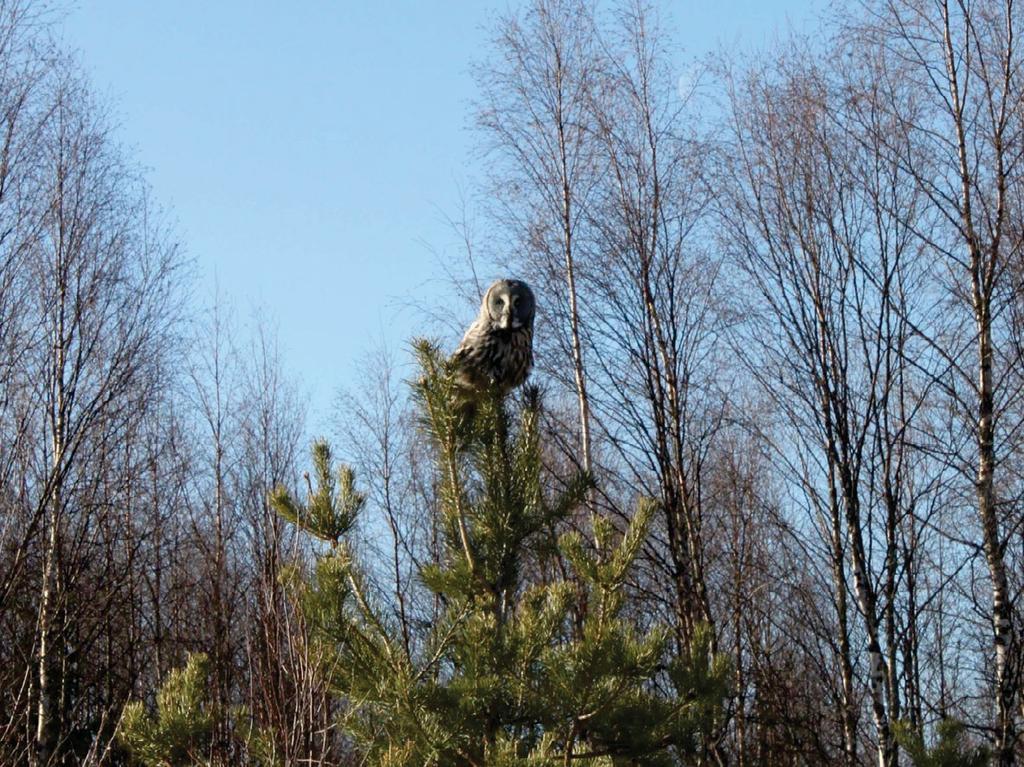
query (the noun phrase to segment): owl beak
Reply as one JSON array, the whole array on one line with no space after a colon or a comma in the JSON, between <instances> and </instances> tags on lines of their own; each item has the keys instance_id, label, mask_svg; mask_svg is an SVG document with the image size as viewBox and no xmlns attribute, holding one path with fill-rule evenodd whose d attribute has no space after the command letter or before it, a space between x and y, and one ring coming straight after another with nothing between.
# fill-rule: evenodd
<instances>
[{"instance_id":1,"label":"owl beak","mask_svg":"<svg viewBox=\"0 0 1024 767\"><path fill-rule=\"evenodd\" d=\"M501 313L499 318L498 325L499 329L508 329L513 326L513 323L510 311L506 310Z\"/></svg>"}]
</instances>

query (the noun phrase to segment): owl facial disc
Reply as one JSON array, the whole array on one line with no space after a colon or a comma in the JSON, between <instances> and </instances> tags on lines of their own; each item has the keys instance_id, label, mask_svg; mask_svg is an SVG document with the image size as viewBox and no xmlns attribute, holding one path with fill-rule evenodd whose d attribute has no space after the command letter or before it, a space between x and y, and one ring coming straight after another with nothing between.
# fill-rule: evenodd
<instances>
[{"instance_id":1,"label":"owl facial disc","mask_svg":"<svg viewBox=\"0 0 1024 767\"><path fill-rule=\"evenodd\" d=\"M532 319L534 310L532 292L526 284L518 280L499 280L490 287L485 298L485 305L487 312L494 327L499 330L518 330L527 326Z\"/></svg>"}]
</instances>

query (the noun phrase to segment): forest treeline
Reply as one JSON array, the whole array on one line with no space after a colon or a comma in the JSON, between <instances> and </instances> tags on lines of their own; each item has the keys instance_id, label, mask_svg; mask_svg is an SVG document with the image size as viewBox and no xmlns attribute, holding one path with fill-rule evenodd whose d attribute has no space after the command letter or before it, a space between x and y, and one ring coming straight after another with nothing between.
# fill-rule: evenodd
<instances>
[{"instance_id":1,"label":"forest treeline","mask_svg":"<svg viewBox=\"0 0 1024 767\"><path fill-rule=\"evenodd\" d=\"M529 0L492 23L471 112L485 176L471 200L476 216L454 222L466 251L446 264L456 290L476 302L491 274L511 273L531 284L538 298L534 377L543 398L521 392L488 409L476 437L460 434L444 403L444 359L422 344L418 371L402 352L369 357L358 389L338 397L334 447L304 445L305 409L267 331L244 343L224 306L194 309L191 265L74 58L54 43L51 12L22 0L0 0L0 764L153 764L414 764L1009 765L1024 755L1024 631L1019 600L1024 579L1024 85L1021 6L1011 0L870 0L825 15L810 36L790 35L760 50L689 65L654 9L633 1ZM470 308L436 325L449 350ZM160 730L152 710L197 714Z\"/></svg>"}]
</instances>

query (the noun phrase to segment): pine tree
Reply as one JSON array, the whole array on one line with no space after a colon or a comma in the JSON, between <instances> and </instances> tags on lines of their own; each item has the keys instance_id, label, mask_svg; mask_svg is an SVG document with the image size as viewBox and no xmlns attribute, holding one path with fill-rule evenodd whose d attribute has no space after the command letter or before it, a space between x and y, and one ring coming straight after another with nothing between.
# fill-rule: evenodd
<instances>
[{"instance_id":1,"label":"pine tree","mask_svg":"<svg viewBox=\"0 0 1024 767\"><path fill-rule=\"evenodd\" d=\"M433 345L422 341L416 346L423 373L415 390L434 452L444 554L419 572L422 580L443 606L443 614L414 649L407 651L399 631L369 588L368 570L358 562L348 538L364 500L348 467L334 471L329 447L321 441L312 448L316 481L305 504L278 488L271 497L276 512L327 544L302 592L303 608L330 657L331 682L342 704L341 728L371 764L393 767L430 765L679 764L700 752L719 715L730 675L724 658L711 655L709 633L700 631L688 652L672 658L667 627L640 627L626 615L627 577L656 509L651 501L640 502L629 527L619 536L608 519L594 518L592 542L575 533L556 535L561 524L579 506L592 481L585 475L573 477L560 492L552 494L542 478L538 393L528 390L513 419L506 404L497 394L483 395L469 418L449 365ZM556 556L566 564L575 578L548 582L528 576Z\"/></svg>"},{"instance_id":2,"label":"pine tree","mask_svg":"<svg viewBox=\"0 0 1024 767\"><path fill-rule=\"evenodd\" d=\"M965 733L966 729L962 722L948 718L940 721L936 727L936 742L930 747L926 746L923 736L904 721L894 722L894 735L898 744L908 754L913 767L983 767L989 764L991 755L989 749L982 746L973 746L966 742Z\"/></svg>"},{"instance_id":3,"label":"pine tree","mask_svg":"<svg viewBox=\"0 0 1024 767\"><path fill-rule=\"evenodd\" d=\"M170 671L157 692L156 711L151 715L141 701L132 701L125 706L117 731L117 739L134 762L149 767L209 767L221 763L210 758L210 745L213 732L218 725L226 722L233 738L244 744L245 763L265 767L278 767L280 761L269 733L257 727L245 707L237 706L228 711L221 710L212 702L208 657L202 653L189 654L184 668Z\"/></svg>"},{"instance_id":4,"label":"pine tree","mask_svg":"<svg viewBox=\"0 0 1024 767\"><path fill-rule=\"evenodd\" d=\"M134 701L126 705L118 729L118 739L136 761L148 767L184 767L188 765L205 764L205 752L217 719L208 700L208 658L202 653L190 655L184 668L170 671L157 694L157 709L154 716L148 713L143 703Z\"/></svg>"}]
</instances>

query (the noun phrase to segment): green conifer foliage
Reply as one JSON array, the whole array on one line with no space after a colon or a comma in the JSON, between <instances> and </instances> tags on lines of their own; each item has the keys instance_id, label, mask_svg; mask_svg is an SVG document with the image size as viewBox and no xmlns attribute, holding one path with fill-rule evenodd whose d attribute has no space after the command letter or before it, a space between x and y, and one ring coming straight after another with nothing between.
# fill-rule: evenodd
<instances>
[{"instance_id":1,"label":"green conifer foliage","mask_svg":"<svg viewBox=\"0 0 1024 767\"><path fill-rule=\"evenodd\" d=\"M989 750L982 746L972 746L965 742L965 726L955 719L944 719L936 726L936 741L930 748L926 745L922 736L904 721L894 722L894 734L898 744L908 754L913 767L983 767L989 764L990 756Z\"/></svg>"},{"instance_id":2,"label":"green conifer foliage","mask_svg":"<svg viewBox=\"0 0 1024 767\"><path fill-rule=\"evenodd\" d=\"M408 652L386 606L378 604L347 539L363 501L350 471L342 467L335 480L328 448L320 442L313 448L317 482L304 505L279 488L272 495L273 506L284 517L329 545L302 591L303 608L330 658L329 674L344 711L340 725L371 765L412 767L462 765L681 764L700 751L719 717L729 678L728 663L712 654L710 632L701 631L687 653L671 658L666 627L639 627L626 614L626 579L656 509L652 502L640 502L629 528L619 535L604 517L594 519L594 542L576 534L556 535L562 521L579 506L592 482L585 476L572 477L554 494L542 479L538 394L528 391L513 418L501 397L491 394L467 409L449 367L435 347L422 341L416 346L424 376L415 384L425 432L433 442L444 554L419 572L423 582L444 607L440 618ZM558 557L575 578L553 581L537 576Z\"/></svg>"},{"instance_id":3,"label":"green conifer foliage","mask_svg":"<svg viewBox=\"0 0 1024 767\"><path fill-rule=\"evenodd\" d=\"M216 719L209 705L207 692L208 660L203 653L190 654L184 669L171 670L157 694L157 709L154 716L150 715L141 701L126 704L118 730L118 739L135 760L149 767L180 767L205 763L202 756Z\"/></svg>"},{"instance_id":4,"label":"green conifer foliage","mask_svg":"<svg viewBox=\"0 0 1024 767\"><path fill-rule=\"evenodd\" d=\"M185 667L170 671L158 691L155 715L150 715L142 702L131 702L126 705L117 731L117 739L134 762L150 767L211 767L225 763L223 759L216 760L209 757L211 735L217 726L227 724L233 739L244 745L245 763L262 767L280 767L282 761L278 758L270 731L257 727L246 707L238 706L226 711L216 707L210 700L208 657L202 653L189 654Z\"/></svg>"}]
</instances>

